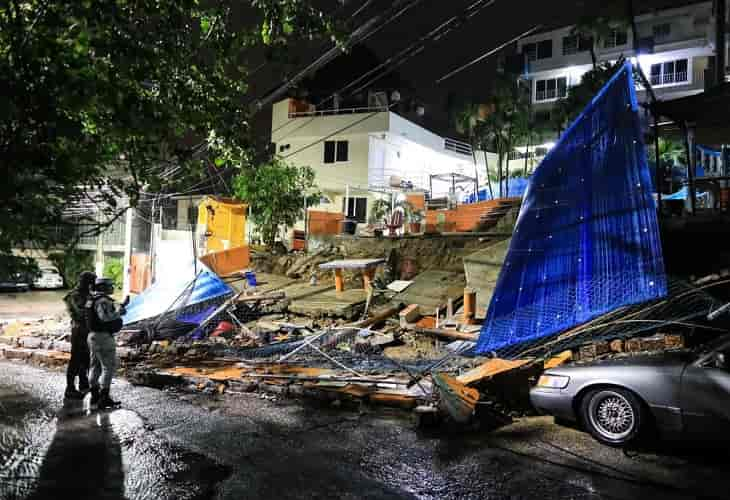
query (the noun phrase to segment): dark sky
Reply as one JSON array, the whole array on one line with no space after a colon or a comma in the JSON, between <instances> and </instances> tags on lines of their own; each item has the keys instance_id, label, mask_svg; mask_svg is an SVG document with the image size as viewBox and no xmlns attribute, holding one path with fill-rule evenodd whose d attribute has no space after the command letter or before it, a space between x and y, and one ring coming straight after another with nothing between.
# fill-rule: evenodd
<instances>
[{"instance_id":1,"label":"dark sky","mask_svg":"<svg viewBox=\"0 0 730 500\"><path fill-rule=\"evenodd\" d=\"M401 78L408 82L426 104L428 113L432 116L440 133L449 133L446 115L449 98L478 98L488 93L490 82L496 68L497 55L468 69L440 84L435 80L538 24L551 28L572 24L584 13L592 13L612 2L623 5L627 0L496 0L493 5L483 10L458 29L431 45L422 53L410 59L397 70ZM463 13L475 0L423 0L420 4L384 28L364 44L381 60L389 58L453 16ZM634 0L635 12L639 13L656 8L686 5L698 2L689 0ZM372 60L359 60L353 55L344 55L339 58L351 58L345 65L353 80L372 67ZM362 22L391 5L391 1L372 1L357 19ZM314 60L322 50L322 46L304 53L301 62ZM363 5L366 0L349 0L343 11ZM514 47L507 47L504 52L509 53Z\"/></svg>"}]
</instances>

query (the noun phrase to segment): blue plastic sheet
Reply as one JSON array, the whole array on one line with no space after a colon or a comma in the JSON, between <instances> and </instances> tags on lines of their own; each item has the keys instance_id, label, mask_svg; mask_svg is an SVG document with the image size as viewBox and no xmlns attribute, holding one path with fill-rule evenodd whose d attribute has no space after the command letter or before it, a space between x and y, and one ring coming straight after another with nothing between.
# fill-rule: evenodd
<instances>
[{"instance_id":1,"label":"blue plastic sheet","mask_svg":"<svg viewBox=\"0 0 730 500\"><path fill-rule=\"evenodd\" d=\"M523 343L556 334L625 305L638 303L666 296L667 287L654 200L652 196L646 151L642 138L631 66L627 64L606 85L571 126L531 176L509 250L489 307L477 346L477 353L497 352L507 357Z\"/></svg>"},{"instance_id":2,"label":"blue plastic sheet","mask_svg":"<svg viewBox=\"0 0 730 500\"><path fill-rule=\"evenodd\" d=\"M198 275L192 265L187 269L181 269L177 275L163 282L157 282L132 300L127 308L127 313L123 318L125 325L158 316L168 311L172 311L214 299L232 293L232 289L226 284L213 272L199 261L197 267Z\"/></svg>"},{"instance_id":3,"label":"blue plastic sheet","mask_svg":"<svg viewBox=\"0 0 730 500\"><path fill-rule=\"evenodd\" d=\"M511 178L509 182L509 187L508 189L504 181L503 183L502 192L504 193L504 197L522 197L527 189L528 183L528 179L520 177L516 178ZM483 188L478 191L477 195L472 193L465 197L464 202L468 204L477 202L478 201L487 201L492 199L488 188ZM499 183L493 183L492 188L494 191L495 197L499 198Z\"/></svg>"}]
</instances>

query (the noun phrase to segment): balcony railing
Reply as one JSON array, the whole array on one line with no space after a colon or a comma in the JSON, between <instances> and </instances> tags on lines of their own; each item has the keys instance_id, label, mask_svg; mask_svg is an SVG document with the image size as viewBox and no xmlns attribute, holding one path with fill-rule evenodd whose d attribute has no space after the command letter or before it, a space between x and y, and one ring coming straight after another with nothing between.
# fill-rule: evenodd
<instances>
[{"instance_id":1,"label":"balcony railing","mask_svg":"<svg viewBox=\"0 0 730 500\"><path fill-rule=\"evenodd\" d=\"M684 83L688 81L688 74L686 71L680 72L666 73L659 75L655 75L657 74L651 76L651 85L662 85L678 83Z\"/></svg>"},{"instance_id":2,"label":"balcony railing","mask_svg":"<svg viewBox=\"0 0 730 500\"><path fill-rule=\"evenodd\" d=\"M455 153L470 156L473 154L471 145L465 142L456 140L455 139L445 138L444 141L444 149Z\"/></svg>"},{"instance_id":3,"label":"balcony railing","mask_svg":"<svg viewBox=\"0 0 730 500\"><path fill-rule=\"evenodd\" d=\"M347 108L333 109L299 112L289 112L289 118L327 116L351 114L368 113L385 112L389 110L389 106L376 106L372 107L365 107Z\"/></svg>"}]
</instances>

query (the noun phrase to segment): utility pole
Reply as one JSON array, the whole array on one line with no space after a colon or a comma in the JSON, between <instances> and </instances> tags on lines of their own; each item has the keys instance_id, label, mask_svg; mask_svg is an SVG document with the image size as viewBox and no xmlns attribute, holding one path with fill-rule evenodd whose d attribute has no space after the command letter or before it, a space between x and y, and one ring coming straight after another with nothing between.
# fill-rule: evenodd
<instances>
[{"instance_id":1,"label":"utility pole","mask_svg":"<svg viewBox=\"0 0 730 500\"><path fill-rule=\"evenodd\" d=\"M716 25L715 30L716 39L715 40L716 49L715 79L715 85L721 85L725 80L726 54L726 20L727 5L726 0L715 0L714 4Z\"/></svg>"}]
</instances>

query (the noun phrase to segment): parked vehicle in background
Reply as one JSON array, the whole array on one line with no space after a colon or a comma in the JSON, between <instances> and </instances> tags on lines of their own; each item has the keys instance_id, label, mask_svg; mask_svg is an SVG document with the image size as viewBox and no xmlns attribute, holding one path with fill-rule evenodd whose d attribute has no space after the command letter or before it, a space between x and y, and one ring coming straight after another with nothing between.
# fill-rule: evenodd
<instances>
[{"instance_id":1,"label":"parked vehicle in background","mask_svg":"<svg viewBox=\"0 0 730 500\"><path fill-rule=\"evenodd\" d=\"M550 369L544 372L530 394L533 406L540 411L562 419L578 422L600 442L613 446L622 446L634 440L644 431L653 426L661 437L672 438L677 437L695 440L717 441L730 435L730 336L724 336L698 350L667 351L659 354L645 355Z\"/></svg>"},{"instance_id":2,"label":"parked vehicle in background","mask_svg":"<svg viewBox=\"0 0 730 500\"><path fill-rule=\"evenodd\" d=\"M37 289L58 289L63 288L64 284L63 278L57 269L52 267L40 267L40 273L33 282L33 287Z\"/></svg>"},{"instance_id":3,"label":"parked vehicle in background","mask_svg":"<svg viewBox=\"0 0 730 500\"><path fill-rule=\"evenodd\" d=\"M21 274L17 273L9 277L0 277L0 292L28 292L30 289L30 285L23 279Z\"/></svg>"}]
</instances>

